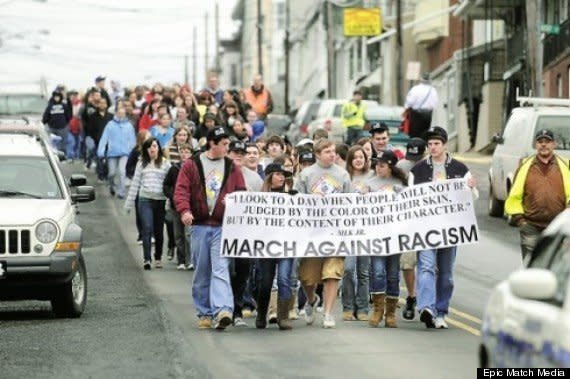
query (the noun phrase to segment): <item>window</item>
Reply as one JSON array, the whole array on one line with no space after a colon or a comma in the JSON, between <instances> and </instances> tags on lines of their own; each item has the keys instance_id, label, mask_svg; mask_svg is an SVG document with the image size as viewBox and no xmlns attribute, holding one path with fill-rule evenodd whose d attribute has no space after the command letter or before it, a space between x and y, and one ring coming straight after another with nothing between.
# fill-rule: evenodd
<instances>
[{"instance_id":1,"label":"window","mask_svg":"<svg viewBox=\"0 0 570 379\"><path fill-rule=\"evenodd\" d=\"M237 72L237 64L231 64L230 69L230 80L231 86L236 86L238 85Z\"/></svg>"},{"instance_id":2,"label":"window","mask_svg":"<svg viewBox=\"0 0 570 379\"><path fill-rule=\"evenodd\" d=\"M285 30L286 28L286 6L285 2L280 2L276 4L276 21L277 29L280 30Z\"/></svg>"},{"instance_id":3,"label":"window","mask_svg":"<svg viewBox=\"0 0 570 379\"><path fill-rule=\"evenodd\" d=\"M547 129L551 130L554 134L555 139L557 143L556 149L561 150L570 150L570 128L567 126L570 125L570 116L561 116L541 116L538 118L535 133L543 129Z\"/></svg>"},{"instance_id":4,"label":"window","mask_svg":"<svg viewBox=\"0 0 570 379\"><path fill-rule=\"evenodd\" d=\"M559 15L560 23L562 23L568 19L568 0L560 0L559 3Z\"/></svg>"},{"instance_id":5,"label":"window","mask_svg":"<svg viewBox=\"0 0 570 379\"><path fill-rule=\"evenodd\" d=\"M55 175L48 159L41 157L3 157L0 161L0 197L23 198L61 199L62 195Z\"/></svg>"}]
</instances>

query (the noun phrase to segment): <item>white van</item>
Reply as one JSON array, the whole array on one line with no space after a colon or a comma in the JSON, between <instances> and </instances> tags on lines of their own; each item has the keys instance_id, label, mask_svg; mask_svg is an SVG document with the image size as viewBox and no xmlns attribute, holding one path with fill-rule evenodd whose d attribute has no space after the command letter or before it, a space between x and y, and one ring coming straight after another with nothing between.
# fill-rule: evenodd
<instances>
[{"instance_id":1,"label":"white van","mask_svg":"<svg viewBox=\"0 0 570 379\"><path fill-rule=\"evenodd\" d=\"M555 153L565 159L570 159L570 99L554 99L518 97L521 107L514 108L507 122L502 135L492 138L497 145L493 155L489 175L490 186L488 211L490 216L501 218L504 214L504 204L512 185L515 173L522 159L536 153L534 137L537 131L544 129L550 130L554 133L557 144L557 149Z\"/></svg>"}]
</instances>

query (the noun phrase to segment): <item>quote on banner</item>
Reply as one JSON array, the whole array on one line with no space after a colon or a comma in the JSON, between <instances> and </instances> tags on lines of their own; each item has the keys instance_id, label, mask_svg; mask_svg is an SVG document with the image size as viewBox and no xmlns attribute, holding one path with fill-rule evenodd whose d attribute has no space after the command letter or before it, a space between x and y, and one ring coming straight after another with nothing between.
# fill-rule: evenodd
<instances>
[{"instance_id":1,"label":"quote on banner","mask_svg":"<svg viewBox=\"0 0 570 379\"><path fill-rule=\"evenodd\" d=\"M249 192L235 192L226 197L226 207L222 231L222 255L226 257L245 258L294 258L362 256L384 256L405 252L456 246L478 242L478 227L474 211L473 196L464 179L454 179L449 181L428 183L406 188L399 193L385 192L337 194L322 197L316 195Z\"/></svg>"}]
</instances>

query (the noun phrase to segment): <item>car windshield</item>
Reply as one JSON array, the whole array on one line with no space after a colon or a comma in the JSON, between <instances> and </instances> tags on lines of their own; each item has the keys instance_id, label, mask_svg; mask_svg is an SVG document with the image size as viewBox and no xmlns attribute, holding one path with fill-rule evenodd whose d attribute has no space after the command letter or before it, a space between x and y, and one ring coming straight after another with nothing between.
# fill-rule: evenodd
<instances>
[{"instance_id":1,"label":"car windshield","mask_svg":"<svg viewBox=\"0 0 570 379\"><path fill-rule=\"evenodd\" d=\"M31 94L29 95L0 95L0 115L21 115L25 114L36 115L41 115L47 105L47 101L40 95L35 95Z\"/></svg>"},{"instance_id":2,"label":"car windshield","mask_svg":"<svg viewBox=\"0 0 570 379\"><path fill-rule=\"evenodd\" d=\"M535 132L545 129L551 130L554 134L557 145L556 149L561 150L570 150L570 116L561 115L553 116L540 116L537 121Z\"/></svg>"},{"instance_id":3,"label":"car windshield","mask_svg":"<svg viewBox=\"0 0 570 379\"><path fill-rule=\"evenodd\" d=\"M3 157L0 160L0 198L27 198L50 199L62 199L62 193L55 174L48 160L43 157Z\"/></svg>"}]
</instances>

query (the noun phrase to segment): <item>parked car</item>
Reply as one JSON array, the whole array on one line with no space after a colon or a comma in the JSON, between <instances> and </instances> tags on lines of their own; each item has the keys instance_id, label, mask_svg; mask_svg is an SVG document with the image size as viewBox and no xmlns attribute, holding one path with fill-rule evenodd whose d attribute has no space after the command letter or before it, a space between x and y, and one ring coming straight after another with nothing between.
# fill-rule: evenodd
<instances>
[{"instance_id":1,"label":"parked car","mask_svg":"<svg viewBox=\"0 0 570 379\"><path fill-rule=\"evenodd\" d=\"M553 368L570 367L570 210L566 210L555 219L543 233L525 269L515 272L506 280L498 285L492 292L486 307L482 323L482 335L479 351L479 363L481 368L494 367L524 367Z\"/></svg>"},{"instance_id":2,"label":"parked car","mask_svg":"<svg viewBox=\"0 0 570 379\"><path fill-rule=\"evenodd\" d=\"M515 173L522 159L536 153L534 136L538 130L549 129L554 133L557 144L556 153L566 159L570 159L570 100L566 100L568 106L548 106L565 103L557 99L518 98L523 102L535 106L522 106L513 109L501 135L494 136L493 141L497 144L493 155L490 169L488 173L490 186L488 212L492 217L502 217L504 213L504 204L513 183Z\"/></svg>"},{"instance_id":3,"label":"parked car","mask_svg":"<svg viewBox=\"0 0 570 379\"><path fill-rule=\"evenodd\" d=\"M389 127L390 143L400 150L405 151L407 143L410 138L408 135L401 131L400 127L403 119L402 115L404 111L404 108L399 106L393 106L379 105L375 107L369 107L365 114L367 120L370 125L377 123L384 123ZM370 134L366 133L366 137Z\"/></svg>"},{"instance_id":4,"label":"parked car","mask_svg":"<svg viewBox=\"0 0 570 379\"><path fill-rule=\"evenodd\" d=\"M320 105L317 112L316 119L309 124L308 131L308 137L312 136L317 129L326 129L329 133L329 139L330 139L338 143L344 142L346 138L346 129L342 124L341 114L343 105L348 101L344 99L329 99L327 100L323 100ZM367 107L368 108L374 108L380 105L375 101L363 100Z\"/></svg>"},{"instance_id":5,"label":"parked car","mask_svg":"<svg viewBox=\"0 0 570 379\"><path fill-rule=\"evenodd\" d=\"M303 103L297 112L286 134L290 142L294 144L300 140L309 136L308 131L308 127L309 123L313 121L316 117L321 100L311 100Z\"/></svg>"},{"instance_id":6,"label":"parked car","mask_svg":"<svg viewBox=\"0 0 570 379\"><path fill-rule=\"evenodd\" d=\"M8 93L0 92L0 118L13 119L18 117L27 116L34 119L40 119L47 105L47 98L41 94L35 93Z\"/></svg>"},{"instance_id":7,"label":"parked car","mask_svg":"<svg viewBox=\"0 0 570 379\"><path fill-rule=\"evenodd\" d=\"M80 317L85 308L87 299L87 273L82 251L82 228L77 224L75 204L95 200L94 188L86 185L85 175L72 175L68 182L63 177L56 152L50 148L48 138L41 124L33 124L19 120L1 120L0 125L0 210L0 295L0 300L21 300L26 299L49 300L56 315L63 317Z\"/></svg>"},{"instance_id":8,"label":"parked car","mask_svg":"<svg viewBox=\"0 0 570 379\"><path fill-rule=\"evenodd\" d=\"M280 114L269 114L266 119L265 135L269 136L274 135L286 135L289 126L292 121L288 115Z\"/></svg>"}]
</instances>

